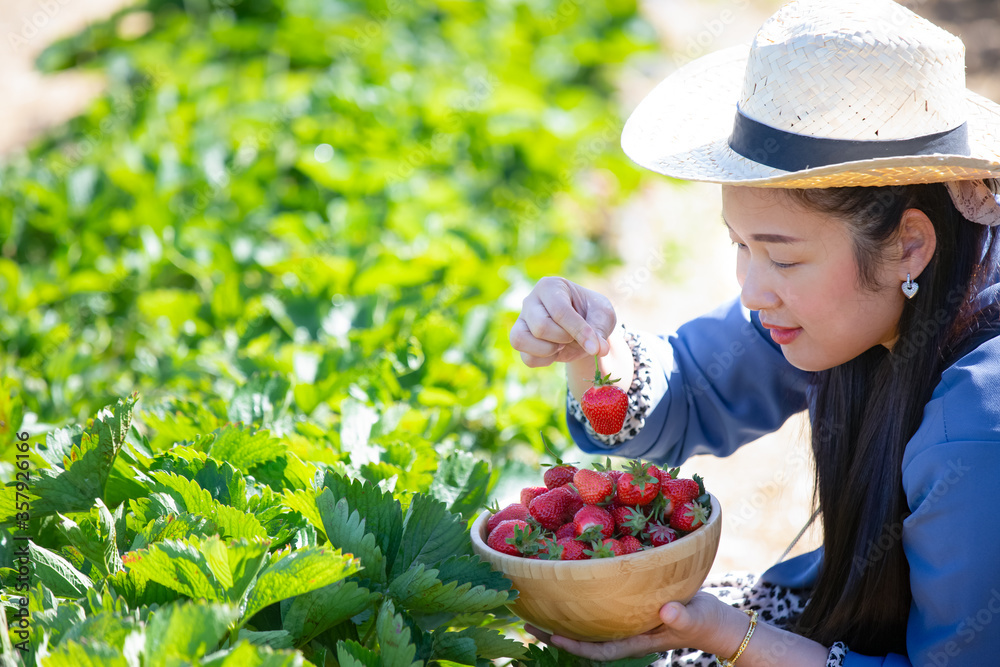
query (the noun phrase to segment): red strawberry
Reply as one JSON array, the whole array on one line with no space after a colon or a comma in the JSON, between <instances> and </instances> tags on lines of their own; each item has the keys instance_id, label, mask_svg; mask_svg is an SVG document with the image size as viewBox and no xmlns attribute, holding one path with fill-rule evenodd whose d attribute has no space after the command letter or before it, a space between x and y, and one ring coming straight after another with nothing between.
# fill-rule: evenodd
<instances>
[{"instance_id":1,"label":"red strawberry","mask_svg":"<svg viewBox=\"0 0 1000 667\"><path fill-rule=\"evenodd\" d=\"M586 550L584 553L588 554L592 559L619 556L625 555L626 553L618 539L611 538L607 538L600 542L592 542L592 549Z\"/></svg>"},{"instance_id":2,"label":"red strawberry","mask_svg":"<svg viewBox=\"0 0 1000 667\"><path fill-rule=\"evenodd\" d=\"M655 477L660 481L661 487L668 481L674 479L670 472L662 469L655 465L651 465L648 473Z\"/></svg>"},{"instance_id":3,"label":"red strawberry","mask_svg":"<svg viewBox=\"0 0 1000 667\"><path fill-rule=\"evenodd\" d=\"M569 488L561 486L544 493L532 500L529 506L529 513L544 529L554 530L563 524L568 517L567 507L573 496Z\"/></svg>"},{"instance_id":4,"label":"red strawberry","mask_svg":"<svg viewBox=\"0 0 1000 667\"><path fill-rule=\"evenodd\" d=\"M487 528L488 534L492 532L495 527L504 520L516 519L525 521L529 518L528 508L524 505L520 503L512 503L502 509L496 510L490 507L490 511L494 512L492 516L488 519Z\"/></svg>"},{"instance_id":5,"label":"red strawberry","mask_svg":"<svg viewBox=\"0 0 1000 667\"><path fill-rule=\"evenodd\" d=\"M638 506L648 505L656 496L660 488L660 483L657 478L649 474L648 470L651 464L643 463L639 461L631 461L630 466L630 472L625 472L618 481L617 488L617 496L622 504Z\"/></svg>"},{"instance_id":6,"label":"red strawberry","mask_svg":"<svg viewBox=\"0 0 1000 667\"><path fill-rule=\"evenodd\" d=\"M676 510L671 515L670 525L677 530L685 532L690 532L702 526L708 520L710 513L710 509L695 501L691 501L682 505Z\"/></svg>"},{"instance_id":7,"label":"red strawberry","mask_svg":"<svg viewBox=\"0 0 1000 667\"><path fill-rule=\"evenodd\" d=\"M625 420L628 408L628 397L625 391L615 385L621 379L611 379L611 375L601 376L597 356L595 362L596 371L593 386L586 391L580 403L584 414L596 432L601 434L610 435L616 434L621 430Z\"/></svg>"},{"instance_id":8,"label":"red strawberry","mask_svg":"<svg viewBox=\"0 0 1000 667\"><path fill-rule=\"evenodd\" d=\"M614 507L611 511L616 526L619 533L624 536L639 535L645 527L647 522L647 518L643 512L633 507L623 505Z\"/></svg>"},{"instance_id":9,"label":"red strawberry","mask_svg":"<svg viewBox=\"0 0 1000 667\"><path fill-rule=\"evenodd\" d=\"M521 489L520 496L520 502L527 507L533 499L549 490L547 487L541 486L543 487L526 487Z\"/></svg>"},{"instance_id":10,"label":"red strawberry","mask_svg":"<svg viewBox=\"0 0 1000 667\"><path fill-rule=\"evenodd\" d=\"M514 543L515 539L515 532L518 528L524 531L528 531L529 527L528 523L524 521L515 519L501 522L490 534L487 541L487 545L493 549L502 553L515 556L520 556L521 554Z\"/></svg>"},{"instance_id":11,"label":"red strawberry","mask_svg":"<svg viewBox=\"0 0 1000 667\"><path fill-rule=\"evenodd\" d=\"M567 504L567 517L572 518L585 504L580 496L579 492L571 485L567 485L565 488L569 490L570 494L569 500Z\"/></svg>"},{"instance_id":12,"label":"red strawberry","mask_svg":"<svg viewBox=\"0 0 1000 667\"><path fill-rule=\"evenodd\" d=\"M573 481L574 476L577 471L576 467L572 465L555 465L547 469L543 475L544 483L549 490L560 487Z\"/></svg>"},{"instance_id":13,"label":"red strawberry","mask_svg":"<svg viewBox=\"0 0 1000 667\"><path fill-rule=\"evenodd\" d=\"M657 522L652 522L647 525L645 533L651 544L655 547L668 544L678 539L678 534L674 529L665 524Z\"/></svg>"},{"instance_id":14,"label":"red strawberry","mask_svg":"<svg viewBox=\"0 0 1000 667\"><path fill-rule=\"evenodd\" d=\"M606 509L593 505L586 505L574 515L573 521L576 537L589 541L600 537L609 538L613 535L615 525L613 517Z\"/></svg>"},{"instance_id":15,"label":"red strawberry","mask_svg":"<svg viewBox=\"0 0 1000 667\"><path fill-rule=\"evenodd\" d=\"M574 525L572 521L570 521L559 527L555 532L555 536L556 540L566 537L574 538L576 534Z\"/></svg>"},{"instance_id":16,"label":"red strawberry","mask_svg":"<svg viewBox=\"0 0 1000 667\"><path fill-rule=\"evenodd\" d=\"M698 498L702 493L696 480L683 478L668 480L662 487L662 492L664 496L670 499L674 509Z\"/></svg>"},{"instance_id":17,"label":"red strawberry","mask_svg":"<svg viewBox=\"0 0 1000 667\"><path fill-rule=\"evenodd\" d=\"M620 478L624 473L624 471L618 470L608 470L608 474L612 481L615 486Z\"/></svg>"},{"instance_id":18,"label":"red strawberry","mask_svg":"<svg viewBox=\"0 0 1000 667\"><path fill-rule=\"evenodd\" d=\"M624 554L634 553L642 550L643 546L639 539L631 535L626 535L618 540Z\"/></svg>"},{"instance_id":19,"label":"red strawberry","mask_svg":"<svg viewBox=\"0 0 1000 667\"><path fill-rule=\"evenodd\" d=\"M556 544L562 548L561 560L584 560L590 558L584 553L587 547L584 543L572 538L562 538L557 540Z\"/></svg>"},{"instance_id":20,"label":"red strawberry","mask_svg":"<svg viewBox=\"0 0 1000 667\"><path fill-rule=\"evenodd\" d=\"M614 492L614 487L609 476L605 473L587 469L581 469L574 474L573 482L583 502L591 505L604 504L610 501Z\"/></svg>"}]
</instances>

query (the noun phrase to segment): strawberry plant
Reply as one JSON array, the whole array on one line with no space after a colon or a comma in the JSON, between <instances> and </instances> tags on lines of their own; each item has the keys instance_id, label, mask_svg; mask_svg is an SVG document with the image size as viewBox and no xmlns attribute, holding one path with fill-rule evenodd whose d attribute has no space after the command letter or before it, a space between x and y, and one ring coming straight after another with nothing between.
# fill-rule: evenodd
<instances>
[{"instance_id":1,"label":"strawberry plant","mask_svg":"<svg viewBox=\"0 0 1000 667\"><path fill-rule=\"evenodd\" d=\"M230 660L281 656L278 664L325 663L327 655L345 664L375 656L382 663L448 660L473 664L482 659L523 657L525 647L491 627L506 618L503 605L514 597L509 581L472 555L466 519L454 510L465 507L470 488L456 488L448 475L438 475L428 490L398 496L369 481L352 479L330 467L318 468L300 487L275 489L268 462L281 445L266 432L232 425L156 453L132 422L136 395L101 411L85 428L56 430L33 454L49 462L30 489L31 524L16 528L11 511L16 486L1 487L0 549L7 557L15 549L15 536L26 533L34 569L30 597L31 649L49 665L69 665L133 651L151 665L170 658L220 665ZM16 571L2 567L4 607L16 609ZM129 639L134 632L145 633L144 643ZM232 464L227 453L239 451Z\"/></svg>"}]
</instances>

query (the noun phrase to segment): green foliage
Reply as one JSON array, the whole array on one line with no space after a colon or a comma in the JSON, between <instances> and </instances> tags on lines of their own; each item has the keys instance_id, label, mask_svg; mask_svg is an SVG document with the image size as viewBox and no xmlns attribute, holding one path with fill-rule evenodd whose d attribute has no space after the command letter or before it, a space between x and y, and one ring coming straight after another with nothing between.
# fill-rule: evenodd
<instances>
[{"instance_id":1,"label":"green foliage","mask_svg":"<svg viewBox=\"0 0 1000 667\"><path fill-rule=\"evenodd\" d=\"M526 370L506 340L522 295L543 274L569 275L614 261L601 245L600 220L638 185L638 173L617 150L621 119L612 102L615 68L651 42L632 0L435 2L283 0L148 0L49 48L38 61L49 71L86 66L104 74L108 89L82 115L0 166L0 480L0 555L12 555L16 537L28 532L36 571L25 594L11 568L0 568L0 602L7 622L27 594L34 631L28 643L41 665L356 665L368 667L564 660L505 637L512 584L471 553L467 529L520 444L540 453L546 441L565 446L564 381L557 371ZM23 424L30 423L30 481L18 486L11 463ZM118 26L131 12L149 12L153 28L141 37L126 37ZM27 495L32 518L22 525L15 512L18 491ZM4 657L13 654L9 625L0 629Z\"/></svg>"}]
</instances>

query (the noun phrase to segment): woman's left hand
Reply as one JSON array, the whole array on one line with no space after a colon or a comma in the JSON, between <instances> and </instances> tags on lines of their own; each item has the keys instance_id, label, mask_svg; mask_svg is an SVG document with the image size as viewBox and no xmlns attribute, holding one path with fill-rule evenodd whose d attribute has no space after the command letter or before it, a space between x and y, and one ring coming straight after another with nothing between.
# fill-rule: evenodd
<instances>
[{"instance_id":1,"label":"woman's left hand","mask_svg":"<svg viewBox=\"0 0 1000 667\"><path fill-rule=\"evenodd\" d=\"M579 656L598 661L608 661L628 657L635 657L676 648L690 648L704 650L715 645L715 634L723 624L723 613L728 605L708 593L698 592L687 605L678 602L670 602L662 607L659 614L663 624L643 634L619 640L598 643L579 641L556 635L550 635L528 624L525 629L542 641Z\"/></svg>"}]
</instances>

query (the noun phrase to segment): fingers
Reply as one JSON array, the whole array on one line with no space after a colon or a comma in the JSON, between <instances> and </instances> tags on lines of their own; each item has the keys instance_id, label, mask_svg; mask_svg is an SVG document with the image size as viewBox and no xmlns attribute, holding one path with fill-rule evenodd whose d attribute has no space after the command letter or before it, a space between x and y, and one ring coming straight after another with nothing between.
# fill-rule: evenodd
<instances>
[{"instance_id":1,"label":"fingers","mask_svg":"<svg viewBox=\"0 0 1000 667\"><path fill-rule=\"evenodd\" d=\"M566 346L537 338L533 335L524 319L520 316L513 326L509 336L512 347L521 352L522 361L529 367L543 367L560 360L559 355Z\"/></svg>"},{"instance_id":2,"label":"fingers","mask_svg":"<svg viewBox=\"0 0 1000 667\"><path fill-rule=\"evenodd\" d=\"M523 302L522 311L512 327L509 337L512 347L520 352L524 364L533 367L547 366L557 361L565 362L574 361L586 355L606 356L612 347L607 338L616 326L616 316L609 300L596 292L581 287L561 278L548 277L540 280Z\"/></svg>"},{"instance_id":3,"label":"fingers","mask_svg":"<svg viewBox=\"0 0 1000 667\"><path fill-rule=\"evenodd\" d=\"M538 296L548 316L571 340L576 342L587 354L592 355L606 354L610 350L610 346L606 340L606 335L602 337L574 307L573 301L567 298L565 294L541 292Z\"/></svg>"}]
</instances>

